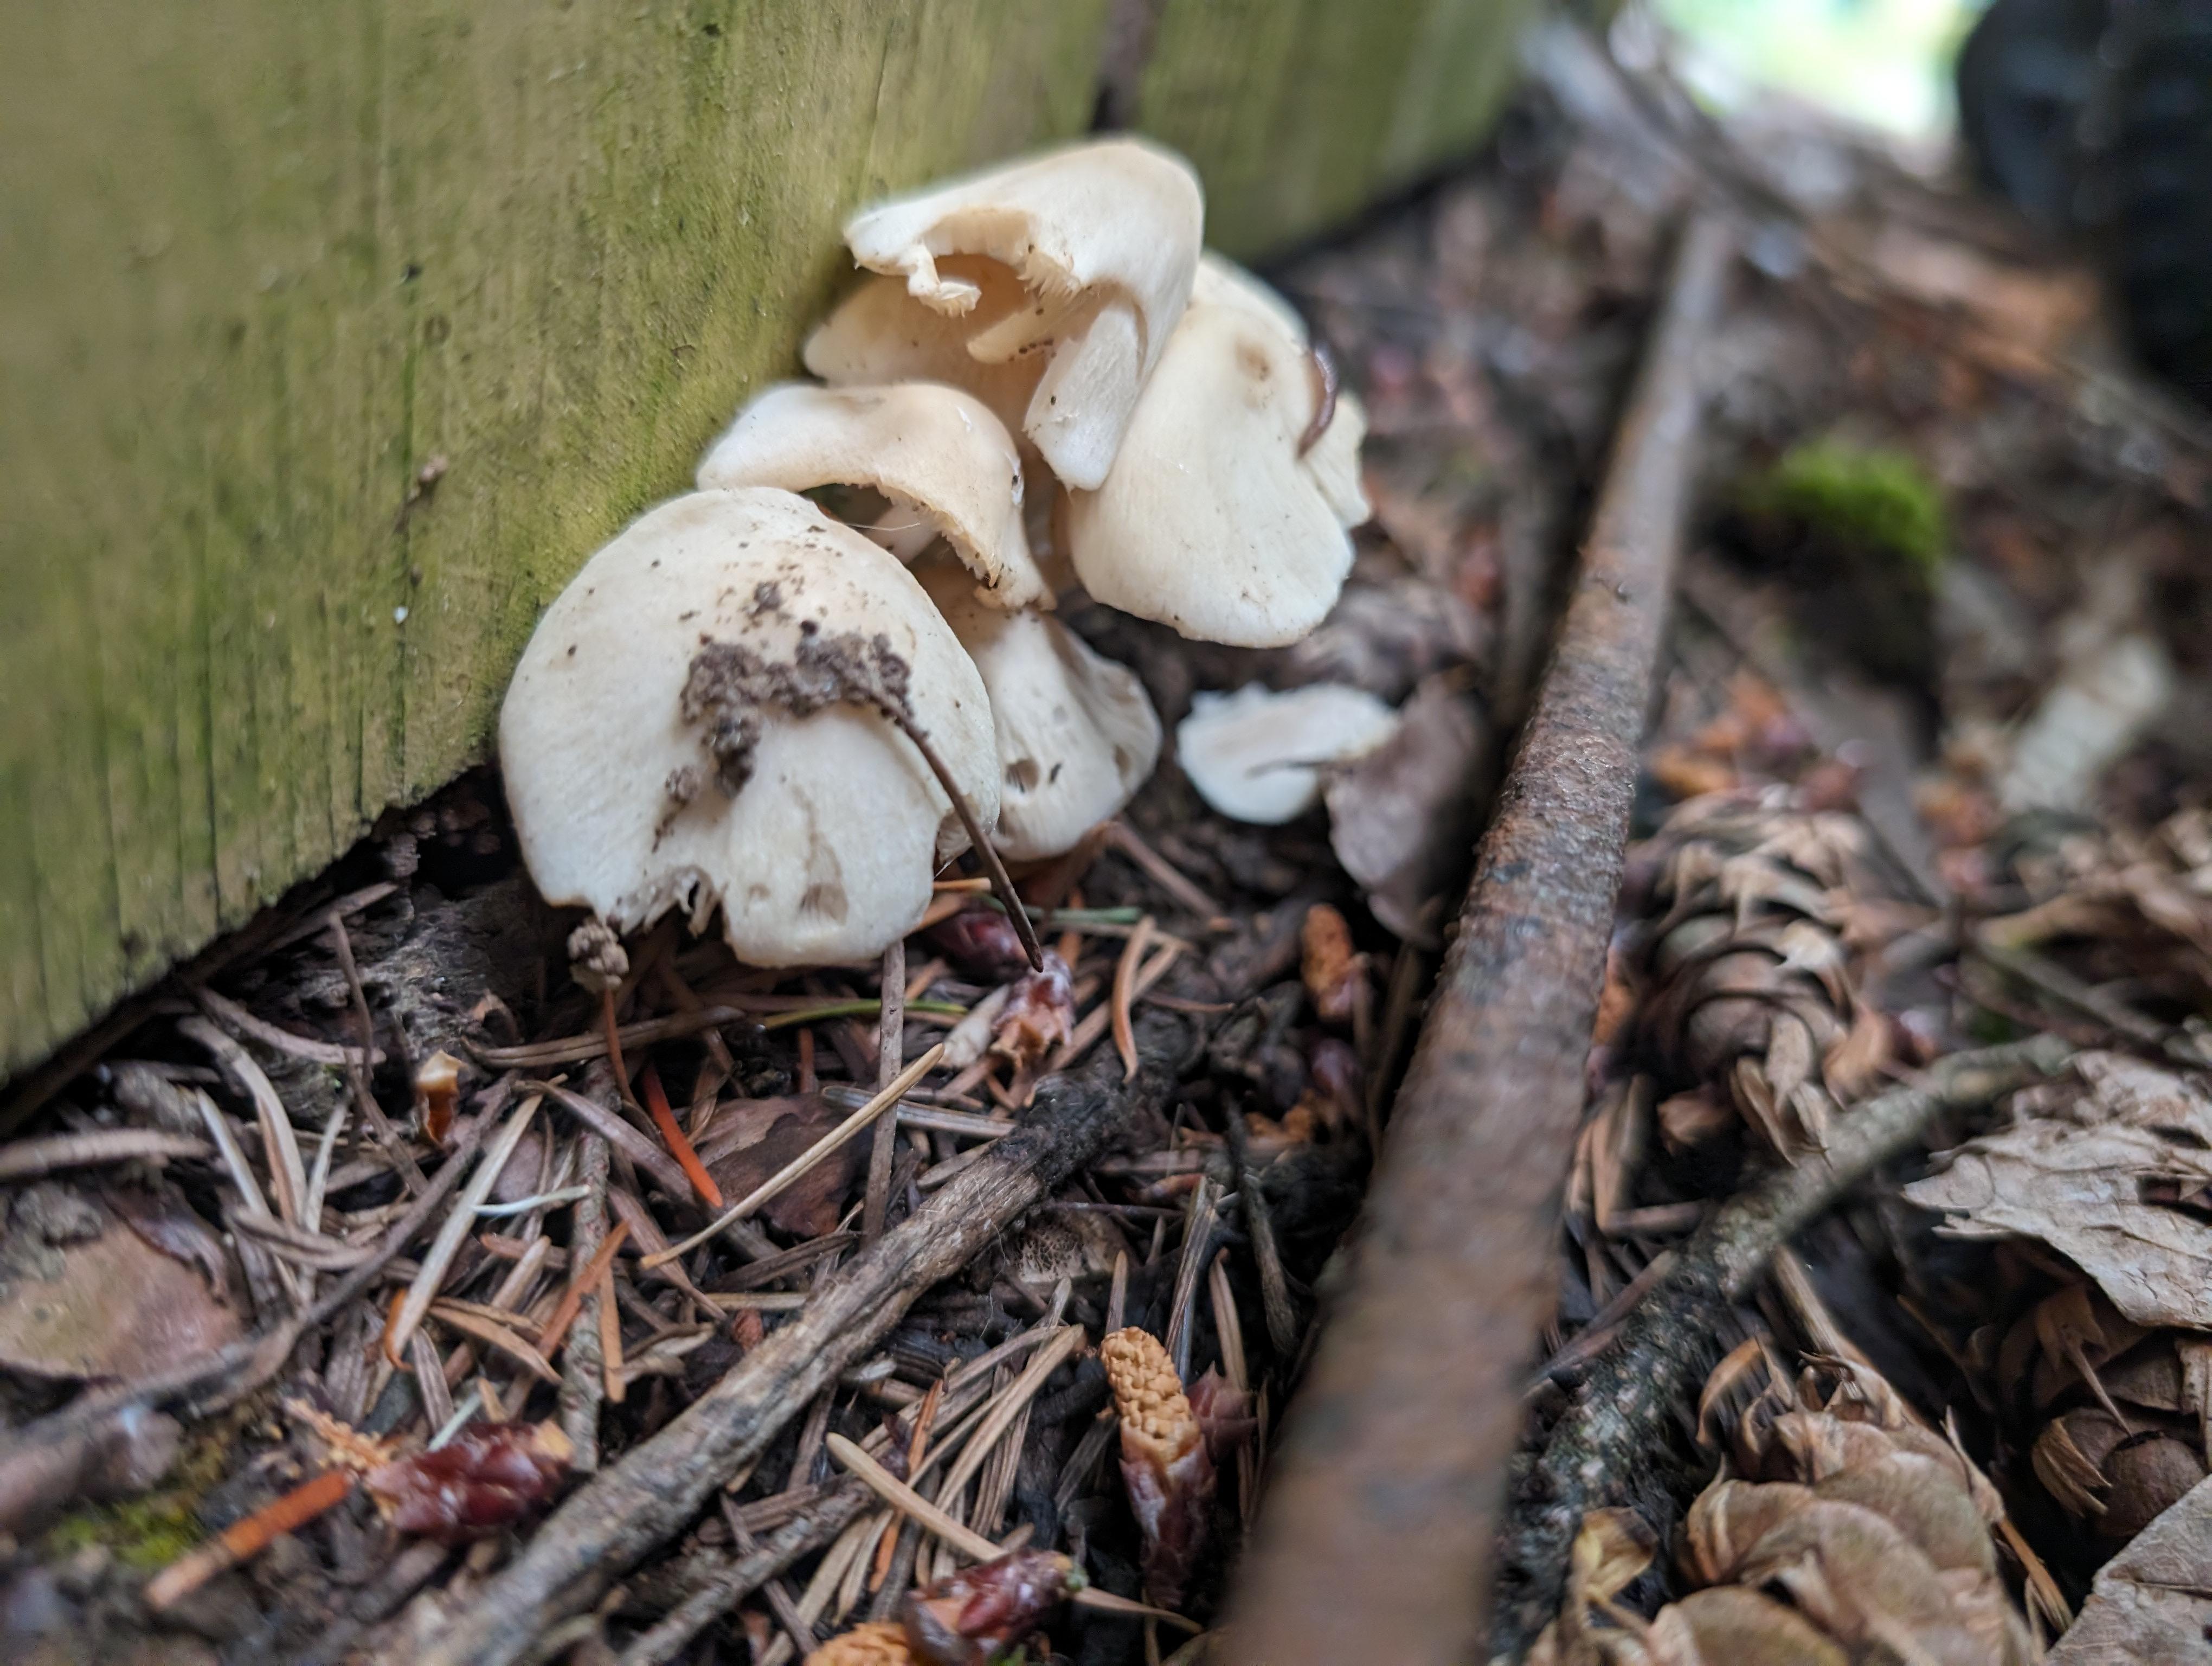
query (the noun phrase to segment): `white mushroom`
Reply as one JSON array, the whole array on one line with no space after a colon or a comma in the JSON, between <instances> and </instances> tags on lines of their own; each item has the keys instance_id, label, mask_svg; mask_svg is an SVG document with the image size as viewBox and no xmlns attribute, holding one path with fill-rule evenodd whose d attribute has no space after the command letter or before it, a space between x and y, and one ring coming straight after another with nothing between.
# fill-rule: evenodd
<instances>
[{"instance_id":1,"label":"white mushroom","mask_svg":"<svg viewBox=\"0 0 2212 1666\"><path fill-rule=\"evenodd\" d=\"M1385 742L1395 733L1399 719L1385 703L1363 690L1319 683L1278 693L1255 683L1229 695L1200 692L1176 733L1177 761L1206 804L1233 820L1276 825L1293 819L1319 802L1322 768L1356 758Z\"/></svg>"},{"instance_id":2,"label":"white mushroom","mask_svg":"<svg viewBox=\"0 0 2212 1666\"><path fill-rule=\"evenodd\" d=\"M937 383L836 388L787 382L770 387L749 402L701 464L696 482L702 489L766 486L800 493L830 485L865 485L888 500L890 510L874 526L860 529L908 562L941 534L978 581L981 598L1006 609L1051 604L1051 593L1031 556L1024 530L1021 467L1014 443L997 417L971 394Z\"/></svg>"},{"instance_id":3,"label":"white mushroom","mask_svg":"<svg viewBox=\"0 0 2212 1666\"><path fill-rule=\"evenodd\" d=\"M1207 255L1186 311L1145 392L1112 470L1100 490L1071 492L1068 520L1072 560L1085 587L1099 601L1170 625L1186 636L1252 648L1292 643L1316 626L1333 606L1353 559L1347 529L1368 517L1357 460L1365 419L1355 398L1335 393L1326 362L1310 350L1304 327L1277 295L1224 260Z\"/></svg>"},{"instance_id":4,"label":"white mushroom","mask_svg":"<svg viewBox=\"0 0 2212 1666\"><path fill-rule=\"evenodd\" d=\"M1010 860L1030 860L1057 855L1073 848L1089 830L1119 812L1150 774L1160 751L1162 728L1138 678L1127 669L1098 655L1058 621L1036 611L1007 612L978 604L950 567L941 562L921 571L923 583L977 666L990 701L1000 769L1000 816L994 842Z\"/></svg>"},{"instance_id":5,"label":"white mushroom","mask_svg":"<svg viewBox=\"0 0 2212 1666\"><path fill-rule=\"evenodd\" d=\"M829 380L880 382L922 373L972 386L1006 417L1018 392L1024 400L1018 423L1062 481L1091 489L1103 482L1141 392L1190 294L1202 233L1203 193L1188 163L1140 139L1115 138L1079 144L870 208L848 223L845 238L860 265L902 280L910 311L871 285L835 314L807 347L808 368ZM988 368L981 386L956 361ZM1036 379L1022 388L1015 369ZM1018 297L1000 274L1018 281Z\"/></svg>"},{"instance_id":6,"label":"white mushroom","mask_svg":"<svg viewBox=\"0 0 2212 1666\"><path fill-rule=\"evenodd\" d=\"M793 495L755 489L699 492L652 509L595 555L545 613L524 654L501 711L500 748L508 796L527 866L549 902L590 908L617 930L630 931L680 907L700 930L720 904L728 941L741 958L762 966L854 960L874 955L918 923L930 899L935 868L969 842L951 800L915 742L885 710L896 707L940 760L982 828L996 823L999 775L989 711L979 674L913 576L886 552Z\"/></svg>"}]
</instances>

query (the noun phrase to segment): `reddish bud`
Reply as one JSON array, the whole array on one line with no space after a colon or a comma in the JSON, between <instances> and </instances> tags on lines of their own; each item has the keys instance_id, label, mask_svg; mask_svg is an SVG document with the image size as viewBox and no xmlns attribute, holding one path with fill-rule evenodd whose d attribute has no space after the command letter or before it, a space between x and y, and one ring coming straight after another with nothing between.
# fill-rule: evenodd
<instances>
[{"instance_id":1,"label":"reddish bud","mask_svg":"<svg viewBox=\"0 0 2212 1666\"><path fill-rule=\"evenodd\" d=\"M923 935L964 974L994 982L1003 982L1029 971L1027 957L1011 919L1001 909L979 904L968 907L933 926Z\"/></svg>"},{"instance_id":2,"label":"reddish bud","mask_svg":"<svg viewBox=\"0 0 2212 1666\"><path fill-rule=\"evenodd\" d=\"M388 1462L368 1474L364 1485L394 1525L402 1531L454 1545L483 1536L531 1514L551 1498L567 1475L571 1448L555 1426L477 1421L465 1426L447 1444Z\"/></svg>"},{"instance_id":3,"label":"reddish bud","mask_svg":"<svg viewBox=\"0 0 2212 1666\"><path fill-rule=\"evenodd\" d=\"M1020 1551L963 1570L907 1596L902 1614L907 1642L916 1660L927 1666L984 1666L1037 1629L1046 1614L1071 1590L1083 1583L1069 1557L1041 1551Z\"/></svg>"}]
</instances>

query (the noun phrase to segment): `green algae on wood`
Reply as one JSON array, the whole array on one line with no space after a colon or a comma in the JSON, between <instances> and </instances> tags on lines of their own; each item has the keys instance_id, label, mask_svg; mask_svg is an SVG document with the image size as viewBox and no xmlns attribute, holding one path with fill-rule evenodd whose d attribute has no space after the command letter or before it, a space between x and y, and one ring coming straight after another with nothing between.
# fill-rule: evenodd
<instances>
[{"instance_id":1,"label":"green algae on wood","mask_svg":"<svg viewBox=\"0 0 2212 1666\"><path fill-rule=\"evenodd\" d=\"M1158 0L1148 57L1135 88L1133 124L1190 156L1208 188L1208 244L1249 259L1325 229L1474 150L1487 135L1514 78L1518 33L1539 9L1537 0Z\"/></svg>"}]
</instances>

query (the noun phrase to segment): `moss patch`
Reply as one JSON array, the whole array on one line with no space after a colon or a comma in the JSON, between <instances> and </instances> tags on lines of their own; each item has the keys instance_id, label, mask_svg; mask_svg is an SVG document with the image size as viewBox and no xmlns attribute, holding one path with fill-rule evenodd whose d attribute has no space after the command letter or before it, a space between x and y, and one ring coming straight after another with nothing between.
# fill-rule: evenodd
<instances>
[{"instance_id":1,"label":"moss patch","mask_svg":"<svg viewBox=\"0 0 2212 1666\"><path fill-rule=\"evenodd\" d=\"M1745 489L1743 508L1754 516L1795 522L1807 536L1844 543L1869 554L1890 554L1911 573L1932 580L1950 546L1948 517L1941 488L1914 458L1897 450L1860 447L1832 439L1799 444Z\"/></svg>"}]
</instances>

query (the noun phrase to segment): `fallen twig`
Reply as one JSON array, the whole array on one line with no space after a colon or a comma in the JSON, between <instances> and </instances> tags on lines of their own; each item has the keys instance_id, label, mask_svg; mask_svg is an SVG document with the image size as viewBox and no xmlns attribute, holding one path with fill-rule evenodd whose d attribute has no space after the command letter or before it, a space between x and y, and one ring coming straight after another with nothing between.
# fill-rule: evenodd
<instances>
[{"instance_id":1,"label":"fallen twig","mask_svg":"<svg viewBox=\"0 0 2212 1666\"><path fill-rule=\"evenodd\" d=\"M1224 1657L1243 1666L1370 1658L1420 1664L1473 1658L1485 1627L1495 1512L1522 1420L1520 1376L1557 1292L1553 1251L1559 1196L1583 1106L1583 1078L1619 885L1640 736L1688 496L1706 337L1732 261L1731 234L1718 220L1700 217L1689 227L1616 447L1559 638L1489 830L1368 1199L1351 1280L1297 1401L1231 1613Z\"/></svg>"},{"instance_id":2,"label":"fallen twig","mask_svg":"<svg viewBox=\"0 0 2212 1666\"><path fill-rule=\"evenodd\" d=\"M805 1310L762 1343L665 1428L602 1471L540 1527L514 1560L487 1583L470 1608L412 1655L420 1666L507 1666L544 1630L589 1606L631 1565L689 1523L715 1489L759 1456L779 1431L883 1338L927 1286L962 1268L1019 1214L1036 1205L1129 1117L1158 1106L1168 1092L1186 1031L1179 1019L1148 1012L1139 1027L1145 1067L1126 1090L1118 1083L1119 1060L1106 1059L1043 1086L1031 1119L811 1294Z\"/></svg>"},{"instance_id":3,"label":"fallen twig","mask_svg":"<svg viewBox=\"0 0 2212 1666\"><path fill-rule=\"evenodd\" d=\"M150 1129L119 1128L82 1134L58 1134L14 1142L0 1148L0 1183L37 1178L70 1169L141 1160L206 1159L217 1154L208 1142L185 1135Z\"/></svg>"},{"instance_id":4,"label":"fallen twig","mask_svg":"<svg viewBox=\"0 0 2212 1666\"><path fill-rule=\"evenodd\" d=\"M1570 1547L1586 1510L1622 1501L1630 1481L1665 1440L1667 1426L1712 1364L1727 1310L1749 1292L1777 1250L1875 1168L1911 1147L1936 1114L1979 1104L2063 1068L2072 1049L2055 1037L1953 1055L1935 1065L1919 1079L1860 1104L1834 1125L1824 1151L1745 1191L1720 1208L1684 1247L1675 1267L1622 1324L1613 1341L1599 1354L1535 1466L1523 1481L1502 1577L1492 1657L1518 1660L1558 1610Z\"/></svg>"}]
</instances>

